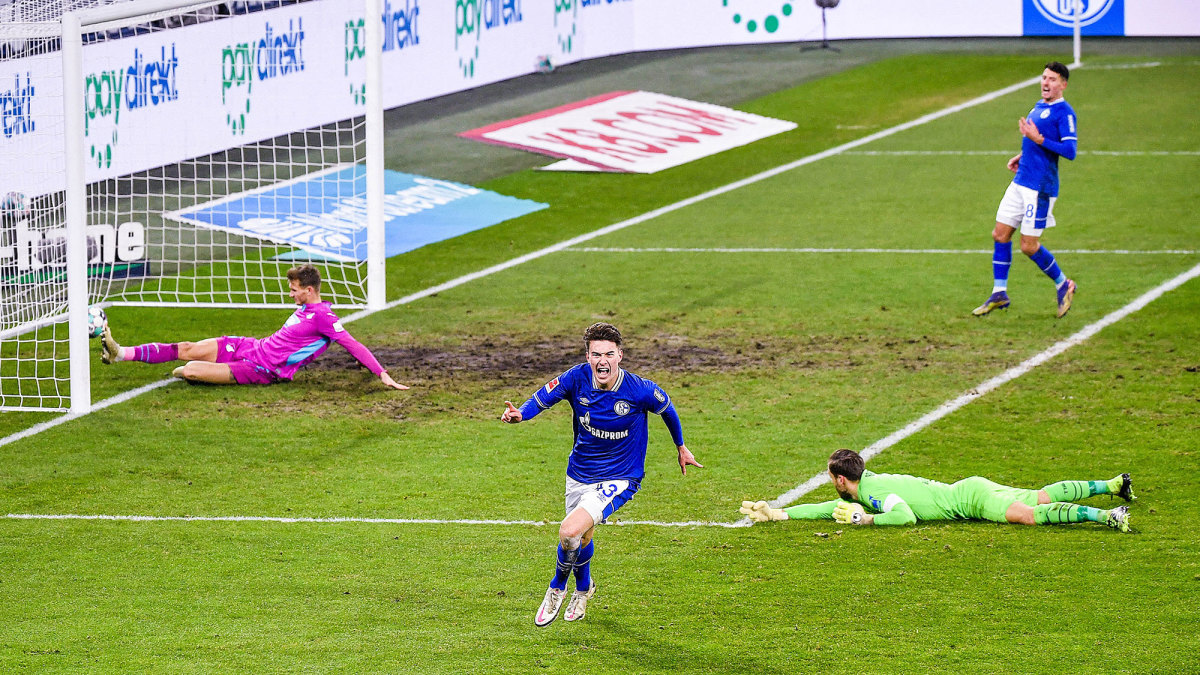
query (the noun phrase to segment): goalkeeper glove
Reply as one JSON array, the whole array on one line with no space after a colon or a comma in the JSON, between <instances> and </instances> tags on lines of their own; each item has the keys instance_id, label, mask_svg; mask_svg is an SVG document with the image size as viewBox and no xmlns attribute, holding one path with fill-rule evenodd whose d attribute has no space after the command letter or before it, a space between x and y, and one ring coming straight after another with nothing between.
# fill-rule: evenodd
<instances>
[{"instance_id":1,"label":"goalkeeper glove","mask_svg":"<svg viewBox=\"0 0 1200 675\"><path fill-rule=\"evenodd\" d=\"M835 507L833 513L833 517L838 523L847 524L853 524L857 525L863 522L865 511L862 506L856 503L843 501L839 501Z\"/></svg>"},{"instance_id":2,"label":"goalkeeper glove","mask_svg":"<svg viewBox=\"0 0 1200 675\"><path fill-rule=\"evenodd\" d=\"M788 518L787 514L781 509L770 508L766 501L759 501L755 502L747 501L743 501L739 512L747 516L755 523L762 522L785 520Z\"/></svg>"}]
</instances>

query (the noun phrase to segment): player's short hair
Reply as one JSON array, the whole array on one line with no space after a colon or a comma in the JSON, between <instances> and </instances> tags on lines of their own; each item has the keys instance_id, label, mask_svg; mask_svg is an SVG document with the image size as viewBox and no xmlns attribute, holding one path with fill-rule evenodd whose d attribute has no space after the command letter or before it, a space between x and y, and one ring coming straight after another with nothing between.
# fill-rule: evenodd
<instances>
[{"instance_id":1,"label":"player's short hair","mask_svg":"<svg viewBox=\"0 0 1200 675\"><path fill-rule=\"evenodd\" d=\"M588 327L584 332L585 349L590 348L590 343L594 341L612 341L619 349L622 345L622 339L620 331L612 324L601 322L597 322Z\"/></svg>"},{"instance_id":2,"label":"player's short hair","mask_svg":"<svg viewBox=\"0 0 1200 675\"><path fill-rule=\"evenodd\" d=\"M321 283L321 277L318 269L314 266L310 264L303 264L288 270L286 278L290 281L298 281L301 287L313 287L319 291Z\"/></svg>"},{"instance_id":3,"label":"player's short hair","mask_svg":"<svg viewBox=\"0 0 1200 675\"><path fill-rule=\"evenodd\" d=\"M842 476L853 481L861 480L865 465L865 461L857 452L847 449L839 449L830 455L828 463L829 470L836 476Z\"/></svg>"},{"instance_id":4,"label":"player's short hair","mask_svg":"<svg viewBox=\"0 0 1200 675\"><path fill-rule=\"evenodd\" d=\"M1048 69L1061 76L1064 81L1069 81L1069 68L1064 64L1057 61L1051 61L1045 65L1044 69Z\"/></svg>"}]
</instances>

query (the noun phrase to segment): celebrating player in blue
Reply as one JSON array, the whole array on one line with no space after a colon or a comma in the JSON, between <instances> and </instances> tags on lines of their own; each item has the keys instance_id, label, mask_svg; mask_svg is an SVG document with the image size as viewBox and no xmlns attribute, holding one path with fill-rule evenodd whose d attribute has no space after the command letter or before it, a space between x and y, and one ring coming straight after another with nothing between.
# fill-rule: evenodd
<instances>
[{"instance_id":1,"label":"celebrating player in blue","mask_svg":"<svg viewBox=\"0 0 1200 675\"><path fill-rule=\"evenodd\" d=\"M1023 136L1021 153L1009 160L1008 169L1016 174L998 208L993 236L994 242L993 272L994 284L991 295L982 305L973 310L974 316L983 316L994 310L1008 308L1007 284L1012 257L1011 240L1014 232L1020 228L1020 249L1057 285L1058 317L1063 317L1070 308L1077 285L1060 270L1054 255L1039 242L1044 229L1056 225L1052 211L1059 192L1058 165L1059 156L1072 161L1077 154L1076 114L1063 97L1070 71L1064 64L1056 61L1046 64L1041 80L1041 97L1027 117L1019 119L1019 130Z\"/></svg>"},{"instance_id":2,"label":"celebrating player in blue","mask_svg":"<svg viewBox=\"0 0 1200 675\"><path fill-rule=\"evenodd\" d=\"M678 450L678 462L684 476L688 465L703 468L684 444L679 417L669 397L657 384L621 369L622 343L621 333L609 323L595 323L584 332L587 363L577 365L546 384L518 409L508 400L501 421L514 424L531 418L566 398L574 413L574 445L568 461L565 497L567 515L560 525L556 572L534 619L539 628L554 621L564 600L568 580L573 571L576 586L563 618L570 622L584 618L588 600L593 597L597 588L589 570L594 551L593 532L596 524L604 521L635 495L645 472L648 437L647 412L661 416Z\"/></svg>"}]
</instances>

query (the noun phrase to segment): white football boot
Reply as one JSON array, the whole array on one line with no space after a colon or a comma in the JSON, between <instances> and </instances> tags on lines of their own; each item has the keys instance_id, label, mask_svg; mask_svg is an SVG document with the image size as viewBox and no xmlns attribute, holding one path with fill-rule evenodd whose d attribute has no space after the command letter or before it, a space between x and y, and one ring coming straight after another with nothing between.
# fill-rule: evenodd
<instances>
[{"instance_id":1,"label":"white football boot","mask_svg":"<svg viewBox=\"0 0 1200 675\"><path fill-rule=\"evenodd\" d=\"M573 593L564 615L564 620L570 622L583 619L586 613L587 602L595 595L597 586L595 582L593 581L589 590L585 593L581 592L577 590Z\"/></svg>"},{"instance_id":2,"label":"white football boot","mask_svg":"<svg viewBox=\"0 0 1200 675\"><path fill-rule=\"evenodd\" d=\"M566 593L566 589L560 590L550 587L547 591L545 596L535 616L535 625L539 627L547 626L555 620L562 605Z\"/></svg>"}]
</instances>

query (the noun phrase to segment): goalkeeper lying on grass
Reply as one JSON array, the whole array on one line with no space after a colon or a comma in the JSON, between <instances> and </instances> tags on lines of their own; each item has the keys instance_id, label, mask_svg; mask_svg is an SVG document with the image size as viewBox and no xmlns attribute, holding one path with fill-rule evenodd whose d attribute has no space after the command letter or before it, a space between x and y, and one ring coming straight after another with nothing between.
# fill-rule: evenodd
<instances>
[{"instance_id":1,"label":"goalkeeper lying on grass","mask_svg":"<svg viewBox=\"0 0 1200 675\"><path fill-rule=\"evenodd\" d=\"M783 509L771 508L766 501L744 501L740 511L755 522L795 519L833 519L840 523L860 525L910 525L919 521L972 519L1032 525L1099 522L1122 532L1129 532L1128 506L1122 505L1107 511L1070 502L1102 493L1115 495L1127 501L1135 499L1128 473L1106 481L1060 481L1038 490L1014 488L997 484L978 476L948 484L903 474L878 474L865 470L863 457L851 450L841 448L832 454L828 463L829 477L841 499L815 504L805 504Z\"/></svg>"}]
</instances>

